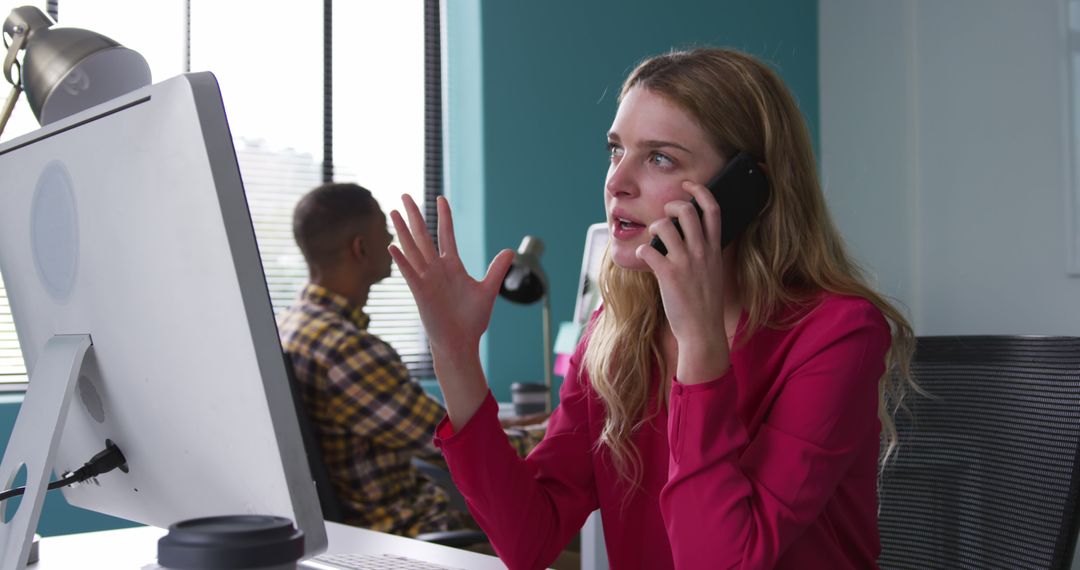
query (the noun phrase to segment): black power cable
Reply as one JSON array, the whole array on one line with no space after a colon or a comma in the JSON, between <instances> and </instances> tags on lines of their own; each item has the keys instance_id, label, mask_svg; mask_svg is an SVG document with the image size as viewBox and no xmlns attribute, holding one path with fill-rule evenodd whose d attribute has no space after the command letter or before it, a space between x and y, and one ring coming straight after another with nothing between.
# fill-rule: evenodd
<instances>
[{"instance_id":1,"label":"black power cable","mask_svg":"<svg viewBox=\"0 0 1080 570\"><path fill-rule=\"evenodd\" d=\"M118 468L125 472L127 472L126 461L120 449L111 440L106 440L106 448L97 454L89 461L77 470L66 474L61 478L48 484L47 489L52 490L85 481ZM0 501L24 494L25 486L8 490L0 493Z\"/></svg>"}]
</instances>

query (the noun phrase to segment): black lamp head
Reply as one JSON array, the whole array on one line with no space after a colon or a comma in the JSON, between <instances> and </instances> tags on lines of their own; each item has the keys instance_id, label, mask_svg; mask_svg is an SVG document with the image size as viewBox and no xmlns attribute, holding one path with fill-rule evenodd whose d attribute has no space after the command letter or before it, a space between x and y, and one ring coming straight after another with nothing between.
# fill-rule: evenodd
<instances>
[{"instance_id":1,"label":"black lamp head","mask_svg":"<svg viewBox=\"0 0 1080 570\"><path fill-rule=\"evenodd\" d=\"M531 236L525 236L515 255L511 266L500 287L500 295L513 303L529 304L539 301L546 295L548 287L547 277L539 261L544 249L543 242L538 238Z\"/></svg>"}]
</instances>

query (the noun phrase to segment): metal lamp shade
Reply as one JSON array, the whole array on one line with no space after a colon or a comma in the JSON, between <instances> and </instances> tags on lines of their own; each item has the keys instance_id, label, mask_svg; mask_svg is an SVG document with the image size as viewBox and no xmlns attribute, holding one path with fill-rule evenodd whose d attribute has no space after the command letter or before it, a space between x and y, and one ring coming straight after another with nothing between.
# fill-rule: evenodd
<instances>
[{"instance_id":1,"label":"metal lamp shade","mask_svg":"<svg viewBox=\"0 0 1080 570\"><path fill-rule=\"evenodd\" d=\"M522 304L529 304L534 303L542 299L546 293L548 287L546 275L542 268L539 259L543 252L544 248L542 241L538 238L526 236L515 253L514 260L500 288L500 295L510 301Z\"/></svg>"},{"instance_id":2,"label":"metal lamp shade","mask_svg":"<svg viewBox=\"0 0 1080 570\"><path fill-rule=\"evenodd\" d=\"M40 124L45 125L150 84L151 78L149 67L141 55L100 34L79 28L47 28L35 32L27 42L23 65L24 87L28 102Z\"/></svg>"}]
</instances>

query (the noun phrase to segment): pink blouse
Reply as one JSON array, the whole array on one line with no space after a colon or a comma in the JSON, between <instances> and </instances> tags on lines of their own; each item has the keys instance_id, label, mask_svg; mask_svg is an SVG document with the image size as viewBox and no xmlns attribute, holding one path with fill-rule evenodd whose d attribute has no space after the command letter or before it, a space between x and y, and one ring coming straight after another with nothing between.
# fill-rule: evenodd
<instances>
[{"instance_id":1,"label":"pink blouse","mask_svg":"<svg viewBox=\"0 0 1080 570\"><path fill-rule=\"evenodd\" d=\"M613 569L782 568L815 569L877 568L878 544L876 477L879 451L878 388L891 338L888 323L872 304L860 298L824 295L818 305L801 317L789 309L775 321L786 326L760 329L744 343L737 338L729 370L721 377L698 386L672 382L668 409L658 405L655 392L649 407L656 413L631 436L644 465L639 487L633 487L617 475L607 447L596 445L606 412L582 365L585 341L578 347L560 392L561 403L551 416L546 437L524 461L517 456L499 425L496 403L490 394L476 414L457 434L445 417L436 432L436 442L443 450L455 482L502 560L512 569L543 568L552 562L594 509L600 508L610 565Z\"/></svg>"}]
</instances>

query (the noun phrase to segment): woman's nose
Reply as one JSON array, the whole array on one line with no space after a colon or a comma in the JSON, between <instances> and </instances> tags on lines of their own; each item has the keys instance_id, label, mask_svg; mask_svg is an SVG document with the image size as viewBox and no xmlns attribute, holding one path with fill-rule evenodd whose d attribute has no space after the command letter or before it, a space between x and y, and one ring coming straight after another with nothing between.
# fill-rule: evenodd
<instances>
[{"instance_id":1,"label":"woman's nose","mask_svg":"<svg viewBox=\"0 0 1080 570\"><path fill-rule=\"evenodd\" d=\"M630 164L625 160L610 166L606 180L605 187L607 193L613 197L629 197L637 194L638 190L637 182Z\"/></svg>"}]
</instances>

